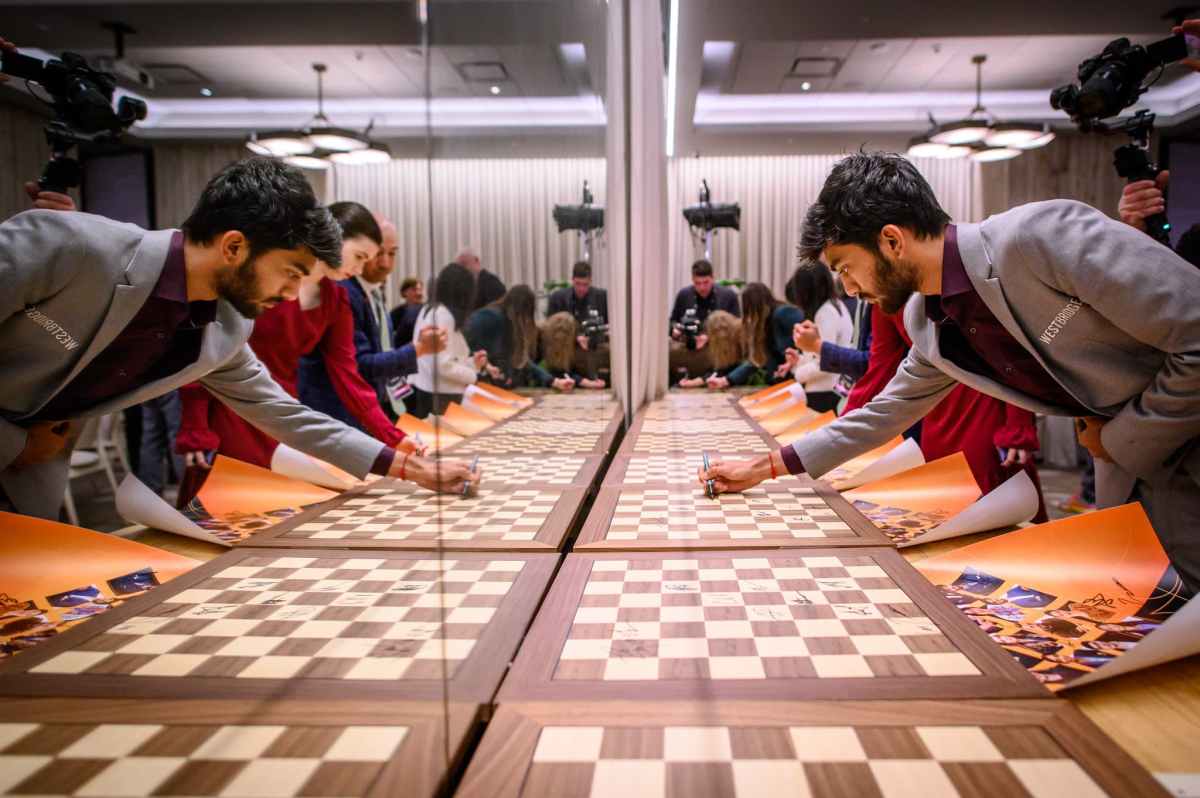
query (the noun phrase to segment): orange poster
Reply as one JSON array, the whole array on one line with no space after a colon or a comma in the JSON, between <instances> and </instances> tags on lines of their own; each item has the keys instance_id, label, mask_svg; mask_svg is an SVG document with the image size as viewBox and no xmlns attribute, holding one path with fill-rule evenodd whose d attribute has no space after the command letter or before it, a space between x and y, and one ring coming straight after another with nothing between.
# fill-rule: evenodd
<instances>
[{"instance_id":1,"label":"orange poster","mask_svg":"<svg viewBox=\"0 0 1200 798\"><path fill-rule=\"evenodd\" d=\"M792 383L787 382L783 382L746 395L739 399L738 403L744 407L755 405L766 399L789 389Z\"/></svg>"},{"instance_id":2,"label":"orange poster","mask_svg":"<svg viewBox=\"0 0 1200 798\"><path fill-rule=\"evenodd\" d=\"M533 405L534 401L533 399L488 383L480 382L475 384L475 388L490 394L497 399L503 401L523 406Z\"/></svg>"},{"instance_id":3,"label":"orange poster","mask_svg":"<svg viewBox=\"0 0 1200 798\"><path fill-rule=\"evenodd\" d=\"M1174 614L1184 608L1178 580L1141 505L1134 503L1021 529L921 561L914 564L957 607L1048 687L1056 690L1127 657L1133 661L1138 644L1161 627L1165 629ZM1173 647L1160 636L1154 643L1159 649L1174 648L1174 657L1196 652L1198 637L1194 628L1189 632L1174 625L1181 644ZM1130 670L1126 662L1112 672Z\"/></svg>"},{"instance_id":4,"label":"orange poster","mask_svg":"<svg viewBox=\"0 0 1200 798\"><path fill-rule=\"evenodd\" d=\"M785 408L797 405L806 406L804 401L793 394L792 388L796 387L796 383L784 383L785 389L774 394L753 405L746 407L746 411L753 419L762 419Z\"/></svg>"},{"instance_id":5,"label":"orange poster","mask_svg":"<svg viewBox=\"0 0 1200 798\"><path fill-rule=\"evenodd\" d=\"M495 399L483 392L477 392L464 398L463 404L464 408L483 415L494 421L504 420L520 412L520 408L501 400Z\"/></svg>"},{"instance_id":6,"label":"orange poster","mask_svg":"<svg viewBox=\"0 0 1200 798\"><path fill-rule=\"evenodd\" d=\"M22 515L0 512L0 643L0 659L34 646L85 620L118 605L198 566L199 561L110 535Z\"/></svg>"},{"instance_id":7,"label":"orange poster","mask_svg":"<svg viewBox=\"0 0 1200 798\"><path fill-rule=\"evenodd\" d=\"M429 447L433 451L442 451L462 442L464 438L441 424L434 424L405 413L400 416L396 423L397 428L401 429L407 436L412 436L422 444Z\"/></svg>"},{"instance_id":8,"label":"orange poster","mask_svg":"<svg viewBox=\"0 0 1200 798\"><path fill-rule=\"evenodd\" d=\"M494 425L493 421L482 415L467 410L455 402L449 402L441 418L444 423L459 433L468 436L474 435L484 431Z\"/></svg>"},{"instance_id":9,"label":"orange poster","mask_svg":"<svg viewBox=\"0 0 1200 798\"><path fill-rule=\"evenodd\" d=\"M917 467L925 462L918 445L911 440L897 436L883 445L847 461L837 468L822 475L822 479L828 482L839 490L846 490ZM886 474L879 470L885 467L881 463L894 462L903 463L903 467L888 469Z\"/></svg>"},{"instance_id":10,"label":"orange poster","mask_svg":"<svg viewBox=\"0 0 1200 798\"><path fill-rule=\"evenodd\" d=\"M304 507L333 499L338 493L231 458L218 455L207 479L196 496L182 512L185 517L223 542L230 543L241 541L300 512Z\"/></svg>"},{"instance_id":11,"label":"orange poster","mask_svg":"<svg viewBox=\"0 0 1200 798\"><path fill-rule=\"evenodd\" d=\"M896 475L844 492L843 496L896 543L907 542L945 523L979 499L981 491L963 454L959 452Z\"/></svg>"},{"instance_id":12,"label":"orange poster","mask_svg":"<svg viewBox=\"0 0 1200 798\"><path fill-rule=\"evenodd\" d=\"M827 425L835 420L836 416L833 411L828 411L813 418L798 423L775 435L776 441L783 446L790 445L805 435Z\"/></svg>"},{"instance_id":13,"label":"orange poster","mask_svg":"<svg viewBox=\"0 0 1200 798\"><path fill-rule=\"evenodd\" d=\"M772 435L783 432L805 421L815 418L819 415L804 404L793 404L783 408L757 421L766 431Z\"/></svg>"}]
</instances>

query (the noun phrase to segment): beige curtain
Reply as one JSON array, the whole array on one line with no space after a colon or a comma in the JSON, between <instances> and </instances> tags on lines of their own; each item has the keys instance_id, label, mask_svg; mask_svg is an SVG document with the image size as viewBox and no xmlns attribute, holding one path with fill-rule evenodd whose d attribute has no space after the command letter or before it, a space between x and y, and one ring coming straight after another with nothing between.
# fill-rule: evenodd
<instances>
[{"instance_id":1,"label":"beige curtain","mask_svg":"<svg viewBox=\"0 0 1200 798\"><path fill-rule=\"evenodd\" d=\"M559 233L551 215L554 204L578 204L584 180L588 181L597 205L605 204L605 159L572 158L568 159L499 159L399 160L376 166L334 167L326 186L327 201L357 201L382 214L397 224L400 240L397 269L390 284L392 302L399 302L398 285L405 275L418 275L427 279L432 272L451 261L462 247L476 248L484 265L509 285L525 283L540 291L547 280L566 281L579 252L575 233ZM595 283L601 287L609 287L606 240L602 236L591 248ZM432 253L430 239L430 218L432 222Z\"/></svg>"},{"instance_id":2,"label":"beige curtain","mask_svg":"<svg viewBox=\"0 0 1200 798\"><path fill-rule=\"evenodd\" d=\"M702 178L708 180L714 203L739 203L741 207L741 230L720 230L713 239L712 258L717 277L765 283L781 298L786 281L796 266L795 255L804 214L818 194L829 172L842 155L810 155L802 156L757 156L672 159L669 166L670 202L668 217L670 248L669 265L664 270L672 291L690 283L690 264L704 253L700 239L693 239L681 209L697 202ZM933 188L943 206L956 221L975 221L982 217L978 166L966 160L944 161L920 159L915 162Z\"/></svg>"},{"instance_id":3,"label":"beige curtain","mask_svg":"<svg viewBox=\"0 0 1200 798\"><path fill-rule=\"evenodd\" d=\"M1068 134L1062 135L1045 147L1028 152L1012 160L983 165L981 173L984 216L991 215L1025 203L1051 199L1074 199L1090 205L1114 217L1125 181L1118 177L1113 166L1113 149L1129 141L1124 135L1092 135Z\"/></svg>"}]
</instances>

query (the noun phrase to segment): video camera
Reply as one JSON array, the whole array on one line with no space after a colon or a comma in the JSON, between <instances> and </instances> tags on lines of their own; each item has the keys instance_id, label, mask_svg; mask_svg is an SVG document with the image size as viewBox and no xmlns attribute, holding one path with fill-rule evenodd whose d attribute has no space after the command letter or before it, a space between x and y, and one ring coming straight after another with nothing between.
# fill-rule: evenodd
<instances>
[{"instance_id":1,"label":"video camera","mask_svg":"<svg viewBox=\"0 0 1200 798\"><path fill-rule=\"evenodd\" d=\"M706 180L702 180L702 186L699 197L699 204L683 208L683 214L689 226L706 231L710 231L721 228L740 230L740 206L735 203L712 204L710 200L711 193Z\"/></svg>"},{"instance_id":2,"label":"video camera","mask_svg":"<svg viewBox=\"0 0 1200 798\"><path fill-rule=\"evenodd\" d=\"M1054 109L1066 111L1082 132L1125 132L1130 138L1130 143L1114 149L1114 166L1119 176L1130 182L1155 179L1160 171L1150 158L1149 150L1155 115L1144 109L1125 121L1105 122L1136 102L1154 82L1146 83L1146 78L1155 70L1161 71L1168 64L1188 57L1188 43L1184 35L1176 35L1144 46L1134 45L1125 37L1113 40L1097 55L1084 60L1078 67L1078 84L1068 84L1052 90L1049 102ZM1160 242L1168 245L1170 225L1164 212L1145 219L1147 233Z\"/></svg>"},{"instance_id":3,"label":"video camera","mask_svg":"<svg viewBox=\"0 0 1200 798\"><path fill-rule=\"evenodd\" d=\"M688 308L685 312L683 317L678 325L683 337L686 347L690 351L694 351L697 347L697 338L702 332L702 324L698 317L697 312L695 308Z\"/></svg>"},{"instance_id":4,"label":"video camera","mask_svg":"<svg viewBox=\"0 0 1200 798\"><path fill-rule=\"evenodd\" d=\"M607 343L609 339L609 325L601 317L598 310L594 308L589 308L587 317L581 321L581 334L587 337L589 351L594 352L603 344Z\"/></svg>"},{"instance_id":5,"label":"video camera","mask_svg":"<svg viewBox=\"0 0 1200 798\"><path fill-rule=\"evenodd\" d=\"M148 108L145 102L131 97L121 97L114 110L113 97L117 81L113 74L92 69L83 57L74 53L64 52L61 59L41 60L14 52L0 51L0 72L39 84L52 99L46 103L54 108L56 119L45 127L46 139L52 150L52 155L37 183L43 190L63 192L80 184L80 165L66 154L77 143L117 139L137 121L146 118Z\"/></svg>"}]
</instances>

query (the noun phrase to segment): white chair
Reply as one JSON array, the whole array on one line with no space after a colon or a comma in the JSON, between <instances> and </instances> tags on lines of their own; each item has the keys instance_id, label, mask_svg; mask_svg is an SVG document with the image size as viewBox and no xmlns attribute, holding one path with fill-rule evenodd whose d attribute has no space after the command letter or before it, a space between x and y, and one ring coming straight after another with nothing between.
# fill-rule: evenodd
<instances>
[{"instance_id":1,"label":"white chair","mask_svg":"<svg viewBox=\"0 0 1200 798\"><path fill-rule=\"evenodd\" d=\"M112 464L114 454L128 474L128 467L123 445L116 438L120 425L114 417L120 414L112 415L86 420L76 445L70 457L68 480L64 493L64 504L70 524L78 526L79 520L71 486L75 479L103 472L107 478L114 498L119 487Z\"/></svg>"}]
</instances>

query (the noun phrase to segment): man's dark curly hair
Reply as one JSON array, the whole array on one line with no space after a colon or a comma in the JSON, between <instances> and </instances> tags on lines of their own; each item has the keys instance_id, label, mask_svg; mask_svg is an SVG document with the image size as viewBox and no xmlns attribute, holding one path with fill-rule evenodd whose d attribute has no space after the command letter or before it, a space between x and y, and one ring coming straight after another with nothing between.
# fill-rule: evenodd
<instances>
[{"instance_id":1,"label":"man's dark curly hair","mask_svg":"<svg viewBox=\"0 0 1200 798\"><path fill-rule=\"evenodd\" d=\"M281 161L266 157L251 157L228 165L210 180L182 228L188 240L200 244L208 244L224 233L233 230L241 232L249 242L251 259L268 250L306 248L318 259L335 268L341 264L342 233L338 223L327 209L319 204L311 186L300 170Z\"/></svg>"},{"instance_id":2,"label":"man's dark curly hair","mask_svg":"<svg viewBox=\"0 0 1200 798\"><path fill-rule=\"evenodd\" d=\"M878 253L878 234L885 225L892 224L914 231L919 239L940 235L951 219L938 202L931 187L911 162L898 154L860 152L842 159L834 167L819 195L806 214L798 254L802 260L818 260L827 246L854 244Z\"/></svg>"}]
</instances>

